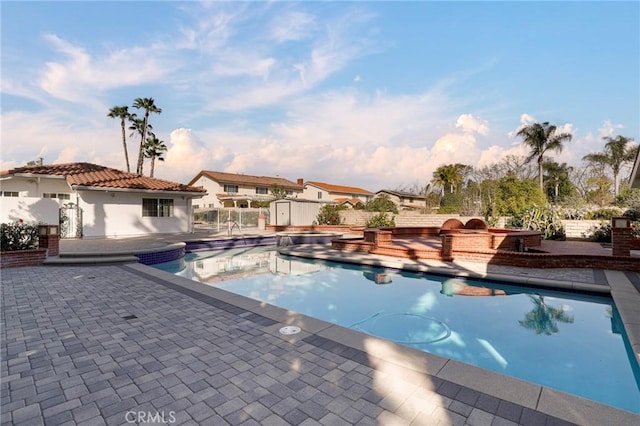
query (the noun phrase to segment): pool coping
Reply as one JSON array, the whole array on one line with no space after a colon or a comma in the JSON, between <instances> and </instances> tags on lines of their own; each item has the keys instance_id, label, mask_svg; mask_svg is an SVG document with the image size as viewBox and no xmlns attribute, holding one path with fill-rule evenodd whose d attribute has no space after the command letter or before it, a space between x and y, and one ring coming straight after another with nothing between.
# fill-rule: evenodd
<instances>
[{"instance_id":1,"label":"pool coping","mask_svg":"<svg viewBox=\"0 0 640 426\"><path fill-rule=\"evenodd\" d=\"M263 327L263 331L291 342L312 338L325 339L335 344L342 345L357 351L363 351L376 362L376 367L399 374L408 381L424 380L425 375L450 382L463 387L567 421L583 425L620 424L630 424L640 421L640 415L540 385L525 381L408 347L361 332L281 308L202 283L184 278L143 264L128 264L121 267L152 278L156 281L196 298L205 297L222 302L272 320L277 323ZM607 274L614 271L605 271L608 280L614 279L618 283L611 290L611 294L628 295L629 291L619 274ZM284 336L277 332L283 325L296 325L303 331L298 335ZM438 274L462 276L452 269L438 268ZM495 274L486 273L482 278L495 280ZM593 291L564 286L562 290ZM640 348L636 341L631 343L636 355ZM515 283L514 279L524 280L524 277L511 276L511 283ZM427 265L415 265L421 270L428 271ZM636 318L632 313L626 317L633 322ZM545 280L545 286L549 286L555 280ZM498 279L505 279L507 275L500 275ZM524 281L536 280L528 277ZM631 341L632 334L627 333ZM428 272L435 272L433 267ZM632 286L636 295L640 296ZM631 287L631 282L625 278ZM621 311L624 323L625 317Z\"/></svg>"}]
</instances>

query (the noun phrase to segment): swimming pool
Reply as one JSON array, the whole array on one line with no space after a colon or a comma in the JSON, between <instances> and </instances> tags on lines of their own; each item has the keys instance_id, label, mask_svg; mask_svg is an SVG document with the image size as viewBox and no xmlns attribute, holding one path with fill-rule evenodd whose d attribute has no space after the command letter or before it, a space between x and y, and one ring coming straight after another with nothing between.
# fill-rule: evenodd
<instances>
[{"instance_id":1,"label":"swimming pool","mask_svg":"<svg viewBox=\"0 0 640 426\"><path fill-rule=\"evenodd\" d=\"M581 396L640 414L640 373L630 350L625 344L626 337L617 311L610 298L529 288L425 274L410 273L327 262L317 262L280 256L274 249L265 247L194 253L180 260L154 266L173 273L281 307L387 339L428 352Z\"/></svg>"}]
</instances>

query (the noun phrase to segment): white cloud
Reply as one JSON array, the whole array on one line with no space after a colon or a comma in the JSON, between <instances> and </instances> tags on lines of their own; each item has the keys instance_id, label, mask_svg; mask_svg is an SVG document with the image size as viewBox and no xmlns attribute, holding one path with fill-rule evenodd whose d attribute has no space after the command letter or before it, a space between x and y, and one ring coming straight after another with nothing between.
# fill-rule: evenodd
<instances>
[{"instance_id":1,"label":"white cloud","mask_svg":"<svg viewBox=\"0 0 640 426\"><path fill-rule=\"evenodd\" d=\"M602 127L598 129L598 133L600 138L601 139L605 137L613 137L618 134L618 130L625 127L621 124L614 124L609 120L604 120Z\"/></svg>"},{"instance_id":2,"label":"white cloud","mask_svg":"<svg viewBox=\"0 0 640 426\"><path fill-rule=\"evenodd\" d=\"M472 132L476 132L483 135L487 135L489 131L488 122L484 120L477 118L470 114L461 114L456 123L456 127L461 128L465 131Z\"/></svg>"},{"instance_id":3,"label":"white cloud","mask_svg":"<svg viewBox=\"0 0 640 426\"><path fill-rule=\"evenodd\" d=\"M309 33L315 29L315 17L307 13L296 11L292 11L290 12L279 15L270 22L268 32L271 39L281 43L283 42L300 40L306 38L310 35Z\"/></svg>"}]
</instances>

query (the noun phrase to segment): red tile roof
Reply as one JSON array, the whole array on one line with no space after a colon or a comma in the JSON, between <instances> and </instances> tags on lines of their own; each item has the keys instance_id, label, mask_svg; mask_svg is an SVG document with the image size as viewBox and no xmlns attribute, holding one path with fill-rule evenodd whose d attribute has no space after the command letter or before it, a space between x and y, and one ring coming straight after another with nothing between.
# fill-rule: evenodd
<instances>
[{"instance_id":1,"label":"red tile roof","mask_svg":"<svg viewBox=\"0 0 640 426\"><path fill-rule=\"evenodd\" d=\"M334 201L339 204L343 204L348 203L354 206L356 206L358 204L363 204L365 203L361 200L356 198L348 198L344 197L346 198L336 198Z\"/></svg>"},{"instance_id":2,"label":"red tile roof","mask_svg":"<svg viewBox=\"0 0 640 426\"><path fill-rule=\"evenodd\" d=\"M302 186L286 179L277 177L257 176L210 171L203 170L190 181L189 185L194 184L201 176L205 176L219 183L228 184L233 184L256 185L268 187L276 185L289 189L294 189L302 192Z\"/></svg>"},{"instance_id":3,"label":"red tile roof","mask_svg":"<svg viewBox=\"0 0 640 426\"><path fill-rule=\"evenodd\" d=\"M63 176L71 187L92 187L122 189L131 189L203 193L207 191L202 188L173 182L125 172L115 169L89 163L68 163L66 164L40 165L20 167L5 171L0 171L0 176L4 176L24 174L56 176Z\"/></svg>"},{"instance_id":4,"label":"red tile roof","mask_svg":"<svg viewBox=\"0 0 640 426\"><path fill-rule=\"evenodd\" d=\"M374 193L361 188L337 185L314 181L306 181L305 185L309 184L325 190L329 192L349 194L353 194L374 195Z\"/></svg>"}]
</instances>

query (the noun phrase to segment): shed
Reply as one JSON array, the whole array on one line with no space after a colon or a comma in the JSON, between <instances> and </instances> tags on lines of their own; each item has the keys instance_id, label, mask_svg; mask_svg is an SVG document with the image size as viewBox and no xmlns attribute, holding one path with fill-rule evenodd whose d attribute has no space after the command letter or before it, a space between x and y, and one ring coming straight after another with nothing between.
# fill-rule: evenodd
<instances>
[{"instance_id":1,"label":"shed","mask_svg":"<svg viewBox=\"0 0 640 426\"><path fill-rule=\"evenodd\" d=\"M314 200L296 199L281 199L270 202L270 225L289 226L311 225L317 221L317 217L321 207L325 204Z\"/></svg>"}]
</instances>

